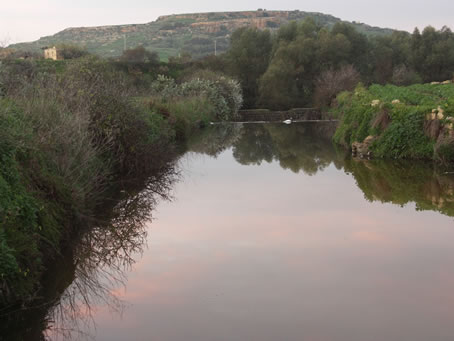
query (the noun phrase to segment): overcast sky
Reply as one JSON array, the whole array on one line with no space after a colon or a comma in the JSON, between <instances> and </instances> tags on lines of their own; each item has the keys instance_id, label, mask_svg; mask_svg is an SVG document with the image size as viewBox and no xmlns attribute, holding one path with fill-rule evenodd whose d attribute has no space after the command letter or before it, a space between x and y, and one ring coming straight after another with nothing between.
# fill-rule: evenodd
<instances>
[{"instance_id":1,"label":"overcast sky","mask_svg":"<svg viewBox=\"0 0 454 341\"><path fill-rule=\"evenodd\" d=\"M0 42L7 40L11 43L35 40L43 36L51 35L68 27L91 26L119 24L144 23L152 21L161 15L170 14L200 12L255 10L259 8L265 8L269 10L295 10L321 12L327 14L331 14L344 20L363 22L375 26L386 27L412 31L416 26L420 28L430 25L440 28L444 25L454 28L454 0L352 0L308 0L304 1L288 0L251 0L247 1L241 0L220 1L204 0L195 2L186 0L167 0L163 1L141 0L79 0L75 1L65 0L0 0Z\"/></svg>"}]
</instances>

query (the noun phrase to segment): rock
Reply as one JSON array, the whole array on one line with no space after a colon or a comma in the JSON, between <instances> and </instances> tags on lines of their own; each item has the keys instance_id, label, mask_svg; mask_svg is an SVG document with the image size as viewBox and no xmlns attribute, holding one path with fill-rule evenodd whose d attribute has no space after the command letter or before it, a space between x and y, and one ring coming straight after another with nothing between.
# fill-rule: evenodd
<instances>
[{"instance_id":1,"label":"rock","mask_svg":"<svg viewBox=\"0 0 454 341\"><path fill-rule=\"evenodd\" d=\"M436 119L441 120L445 117L444 114L444 109L439 106L437 107L439 108L434 109L433 108L431 113L426 115L426 120L434 120Z\"/></svg>"},{"instance_id":2,"label":"rock","mask_svg":"<svg viewBox=\"0 0 454 341\"><path fill-rule=\"evenodd\" d=\"M376 99L377 100L372 100L371 105L372 107L376 107L380 105L380 100Z\"/></svg>"},{"instance_id":3,"label":"rock","mask_svg":"<svg viewBox=\"0 0 454 341\"><path fill-rule=\"evenodd\" d=\"M444 118L444 110L439 106L438 105L437 112L437 118L440 120Z\"/></svg>"},{"instance_id":4,"label":"rock","mask_svg":"<svg viewBox=\"0 0 454 341\"><path fill-rule=\"evenodd\" d=\"M438 82L432 82L429 84L434 85L438 85L442 83Z\"/></svg>"},{"instance_id":5,"label":"rock","mask_svg":"<svg viewBox=\"0 0 454 341\"><path fill-rule=\"evenodd\" d=\"M362 143L360 142L354 142L352 145L352 155L355 157L368 158L372 156L372 154L370 150L369 150L372 143L378 138L375 136L367 136Z\"/></svg>"},{"instance_id":6,"label":"rock","mask_svg":"<svg viewBox=\"0 0 454 341\"><path fill-rule=\"evenodd\" d=\"M401 103L399 99L396 99L392 101L392 104L396 105L394 104L400 104Z\"/></svg>"},{"instance_id":7,"label":"rock","mask_svg":"<svg viewBox=\"0 0 454 341\"><path fill-rule=\"evenodd\" d=\"M446 118L447 122L444 126L450 133L453 131L454 125L454 118L452 117L448 117Z\"/></svg>"},{"instance_id":8,"label":"rock","mask_svg":"<svg viewBox=\"0 0 454 341\"><path fill-rule=\"evenodd\" d=\"M426 120L430 121L431 120L435 120L437 115L436 112L432 111L433 112L426 115Z\"/></svg>"}]
</instances>

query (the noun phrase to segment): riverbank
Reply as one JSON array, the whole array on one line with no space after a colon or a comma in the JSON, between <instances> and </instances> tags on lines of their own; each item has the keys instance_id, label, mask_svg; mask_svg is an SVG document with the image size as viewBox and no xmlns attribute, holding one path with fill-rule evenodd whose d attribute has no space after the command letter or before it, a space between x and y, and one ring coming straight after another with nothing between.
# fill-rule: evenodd
<instances>
[{"instance_id":1,"label":"riverbank","mask_svg":"<svg viewBox=\"0 0 454 341\"><path fill-rule=\"evenodd\" d=\"M360 85L353 92L344 92L338 95L334 104L331 109L332 117L340 119L340 123L333 138L335 142L351 149L356 156L367 157L402 159L415 159L432 160L444 163L454 163L454 85L448 81L443 84L439 83L433 84L414 85L405 87L373 85L367 89Z\"/></svg>"},{"instance_id":2,"label":"riverbank","mask_svg":"<svg viewBox=\"0 0 454 341\"><path fill-rule=\"evenodd\" d=\"M112 63L91 57L83 59L58 64L18 61L0 65L0 191L0 306L2 310L18 303L25 305L35 299L40 287L40 280L48 265L59 256L61 245L82 227L89 225L111 191L121 180L147 178L171 158L178 141L184 141L191 132L205 122L229 117L235 114L241 104L241 92L236 81L217 75L211 75L211 79L190 78L178 85L169 77L140 81L140 87L136 86L138 76L121 71Z\"/></svg>"}]
</instances>

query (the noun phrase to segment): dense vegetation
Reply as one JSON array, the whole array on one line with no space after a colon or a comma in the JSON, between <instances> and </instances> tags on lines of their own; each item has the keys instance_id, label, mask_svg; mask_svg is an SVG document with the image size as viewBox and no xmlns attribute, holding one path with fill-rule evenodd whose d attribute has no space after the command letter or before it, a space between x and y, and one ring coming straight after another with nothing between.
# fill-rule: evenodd
<instances>
[{"instance_id":1,"label":"dense vegetation","mask_svg":"<svg viewBox=\"0 0 454 341\"><path fill-rule=\"evenodd\" d=\"M242 104L241 90L237 82L219 74L209 73L209 80L186 74L187 80L179 83L165 76L154 77L152 73L137 74L137 70L148 64L128 64L107 62L91 56L80 59L59 62L41 61L16 61L0 64L0 306L35 298L39 280L49 261L59 253L62 241L68 238L81 226L89 224L95 211L118 180L147 177L159 168L162 163L169 158L176 139L184 140L192 128L210 120L231 118ZM162 67L151 63L150 69Z\"/></svg>"},{"instance_id":2,"label":"dense vegetation","mask_svg":"<svg viewBox=\"0 0 454 341\"><path fill-rule=\"evenodd\" d=\"M337 23L331 28L323 27L310 18L301 22L292 22L281 27L275 34L251 28L241 28L232 35L231 46L225 57L225 62L232 75L241 80L245 97L245 102L248 107L264 107L272 109L282 109L301 106L328 105L340 90L352 90L360 80L365 84L387 84L404 85L452 79L454 72L454 34L446 27L436 31L433 27L427 27L420 33L416 28L413 34L396 31L387 36L373 37L367 36L348 23Z\"/></svg>"},{"instance_id":3,"label":"dense vegetation","mask_svg":"<svg viewBox=\"0 0 454 341\"><path fill-rule=\"evenodd\" d=\"M333 114L342 119L334 137L334 141L347 147L356 142L363 142L369 136L373 136L369 150L375 157L390 158L433 159L445 162L454 162L454 135L453 131L454 101L454 84L426 84L424 85L414 85L406 87L372 85L369 89L359 86L352 92L345 92L338 95L336 105L333 109Z\"/></svg>"}]
</instances>

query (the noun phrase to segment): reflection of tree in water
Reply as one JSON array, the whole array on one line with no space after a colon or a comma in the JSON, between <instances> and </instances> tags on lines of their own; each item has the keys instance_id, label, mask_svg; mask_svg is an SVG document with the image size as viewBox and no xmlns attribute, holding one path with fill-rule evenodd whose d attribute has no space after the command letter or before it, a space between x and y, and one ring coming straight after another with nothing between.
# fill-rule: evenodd
<instances>
[{"instance_id":1,"label":"reflection of tree in water","mask_svg":"<svg viewBox=\"0 0 454 341\"><path fill-rule=\"evenodd\" d=\"M340 168L342 158L338 155L330 139L331 134L334 126L332 123L306 123L287 125L282 124L248 125L244 126L240 139L234 144L233 155L238 162L245 165L252 164L259 164L263 161L271 162L275 160L279 162L282 168L291 170L296 173L302 171L307 174L312 175L325 168L333 162Z\"/></svg>"},{"instance_id":2,"label":"reflection of tree in water","mask_svg":"<svg viewBox=\"0 0 454 341\"><path fill-rule=\"evenodd\" d=\"M228 148L233 147L233 156L240 163L244 165L259 165L264 161L269 162L278 161L284 169L289 169L296 173L302 170L308 174L314 174L334 162L338 168L341 167L343 156L338 154L331 141L331 137L335 128L335 123L312 123L298 123L290 125L278 124L223 124L212 126L206 129L202 133L192 137L188 144L190 151L201 153L216 157Z\"/></svg>"},{"instance_id":3,"label":"reflection of tree in water","mask_svg":"<svg viewBox=\"0 0 454 341\"><path fill-rule=\"evenodd\" d=\"M216 157L221 153L232 146L238 138L242 128L242 124L232 124L228 123L226 124L218 124L207 127L199 133L192 136L188 142L188 149L193 152L206 154L211 156Z\"/></svg>"},{"instance_id":4,"label":"reflection of tree in water","mask_svg":"<svg viewBox=\"0 0 454 341\"><path fill-rule=\"evenodd\" d=\"M367 200L374 201L388 202L402 206L411 202L415 202L417 210L430 210L437 211L449 216L454 216L454 177L450 174L436 169L435 165L422 162L411 161L371 160L369 161L352 159L345 162L345 171L352 174L356 180L358 186L363 192Z\"/></svg>"},{"instance_id":5,"label":"reflection of tree in water","mask_svg":"<svg viewBox=\"0 0 454 341\"><path fill-rule=\"evenodd\" d=\"M404 205L410 202L415 202L418 210L434 210L450 216L454 216L454 176L436 170L435 165L413 161L373 160L369 161L352 159L346 156L344 151L337 150L330 141L335 128L335 123L319 123L311 122L300 124L262 124L222 125L206 131L197 141L191 150L216 156L229 147L233 147L233 155L238 162L244 165L259 165L264 161L269 162L278 161L282 168L291 170L296 173L302 171L307 174L312 175L325 168L332 163L339 169L345 167L345 171L352 174L356 180L358 186L364 193L367 200L372 201L376 200L393 203L399 205Z\"/></svg>"},{"instance_id":6,"label":"reflection of tree in water","mask_svg":"<svg viewBox=\"0 0 454 341\"><path fill-rule=\"evenodd\" d=\"M240 137L233 146L233 156L240 164L247 165L260 165L263 161L272 162L276 154L275 145L269 132L266 128L266 124L244 124Z\"/></svg>"},{"instance_id":7,"label":"reflection of tree in water","mask_svg":"<svg viewBox=\"0 0 454 341\"><path fill-rule=\"evenodd\" d=\"M29 339L34 340L44 339L45 335L51 335L52 339L66 339L72 336L80 336L81 330L87 330L93 323L91 316L91 307L105 305L114 310L122 312L123 304L113 292L125 283L125 273L134 262L134 256L141 252L146 242L146 223L150 221L152 211L160 199L169 199L169 192L178 175L174 165L166 164L143 184L134 184L120 194L122 198L112 199L104 210L104 217L93 222L93 227L88 228L63 249L62 256L53 263L48 270L42 284L41 299L37 300L35 307L24 312L19 311L8 311L9 323L0 329L1 335L13 340Z\"/></svg>"},{"instance_id":8,"label":"reflection of tree in water","mask_svg":"<svg viewBox=\"0 0 454 341\"><path fill-rule=\"evenodd\" d=\"M147 236L146 223L151 220L151 215L159 199L169 200L169 192L177 174L173 167L169 167L162 170L148 180L144 188L137 193L129 195L118 203L113 209L107 223L101 223L82 236L81 241L75 251L75 261L77 265L75 271L75 279L71 285L65 292L60 302L52 312L54 319L58 317L56 328L63 331L63 337L68 329L65 325L69 325L79 322L90 322L90 306L103 304L116 311L122 312L122 302L111 292L126 282L125 272L134 264L134 257L143 251ZM79 330L79 328L69 328L69 330Z\"/></svg>"}]
</instances>

